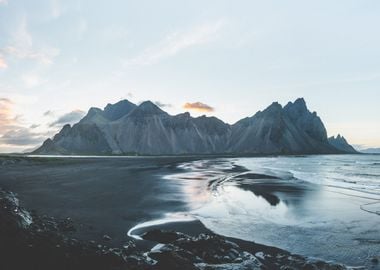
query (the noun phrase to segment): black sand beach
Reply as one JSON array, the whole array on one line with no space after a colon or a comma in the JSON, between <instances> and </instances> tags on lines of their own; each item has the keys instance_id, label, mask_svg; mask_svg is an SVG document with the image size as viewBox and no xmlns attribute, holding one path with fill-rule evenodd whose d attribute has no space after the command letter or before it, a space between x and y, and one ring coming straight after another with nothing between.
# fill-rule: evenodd
<instances>
[{"instance_id":1,"label":"black sand beach","mask_svg":"<svg viewBox=\"0 0 380 270\"><path fill-rule=\"evenodd\" d=\"M202 157L160 157L134 158L124 157L70 158L0 157L0 188L14 192L10 197L19 198L20 206L4 208L3 218L7 218L9 214L6 210L17 209L16 214L25 211L31 213L34 222L30 228L21 228L17 225L11 227L12 232L17 231L16 251L25 245L38 246L34 260L42 254L48 254L52 246L64 247L64 256L54 248L54 256L65 262L69 261L70 267L61 269L98 269L93 265L101 266L108 265L103 256L112 255L117 262L115 267L110 269L138 269L177 269L182 265L188 265L190 269L279 269L286 265L295 269L345 269L342 266L291 254L283 250L246 241L216 235L202 224L199 220L181 221L183 217L177 215L168 222L148 224L137 228L128 236L129 229L141 223L167 218L167 214L175 213L186 214L190 209L183 185L165 176L183 172L176 165L197 160ZM276 205L276 200L265 187L260 186L254 191ZM203 184L200 180L195 191L199 196L200 188L212 189L213 182ZM235 167L225 169L231 172L245 172L243 167ZM262 175L247 175L247 179L263 178ZM12 254L9 256L31 256L28 250L24 255L21 250L21 254ZM2 247L8 252L12 252L5 240ZM130 236L138 236L146 240L137 240ZM7 239L9 228L3 230ZM45 224L54 224L52 229ZM7 204L7 200L1 200L2 204ZM45 266L35 269L46 269ZM125 251L119 252L124 247Z\"/></svg>"},{"instance_id":2,"label":"black sand beach","mask_svg":"<svg viewBox=\"0 0 380 270\"><path fill-rule=\"evenodd\" d=\"M69 217L79 224L79 229L74 236L84 240L99 240L106 234L113 238L109 242L113 245L119 245L130 239L127 235L128 230L139 223L163 217L165 213L186 211L187 207L184 201L182 192L173 185L168 185L161 176L175 171L175 165L181 162L194 160L194 158L185 158L170 157L166 158L36 158L29 158L1 159L4 165L0 167L0 184L2 188L16 193L23 207L32 210L36 210L39 214L63 218Z\"/></svg>"}]
</instances>

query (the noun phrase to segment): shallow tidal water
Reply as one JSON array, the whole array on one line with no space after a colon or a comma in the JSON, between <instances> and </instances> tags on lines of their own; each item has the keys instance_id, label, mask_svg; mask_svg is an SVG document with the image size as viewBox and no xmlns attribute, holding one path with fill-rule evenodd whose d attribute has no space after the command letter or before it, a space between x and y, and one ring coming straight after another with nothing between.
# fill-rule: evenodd
<instances>
[{"instance_id":1,"label":"shallow tidal water","mask_svg":"<svg viewBox=\"0 0 380 270\"><path fill-rule=\"evenodd\" d=\"M191 209L190 213L207 227L216 233L282 248L294 253L353 266L373 266L370 259L380 255L380 156L372 155L348 155L332 156L325 156L272 157L258 158L230 158L195 161L181 164L182 172L166 176L181 186L185 193Z\"/></svg>"}]
</instances>

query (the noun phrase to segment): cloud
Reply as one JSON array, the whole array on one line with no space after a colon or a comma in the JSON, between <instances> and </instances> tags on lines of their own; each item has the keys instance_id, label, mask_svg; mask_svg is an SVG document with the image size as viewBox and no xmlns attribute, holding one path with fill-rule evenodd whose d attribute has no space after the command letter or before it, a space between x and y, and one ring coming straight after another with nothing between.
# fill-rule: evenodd
<instances>
[{"instance_id":1,"label":"cloud","mask_svg":"<svg viewBox=\"0 0 380 270\"><path fill-rule=\"evenodd\" d=\"M43 64L48 65L52 64L55 57L59 55L60 51L56 48L45 46L36 46L32 36L28 29L26 17L23 17L18 26L12 34L10 41L7 46L0 48L0 53L20 59L33 60Z\"/></svg>"},{"instance_id":2,"label":"cloud","mask_svg":"<svg viewBox=\"0 0 380 270\"><path fill-rule=\"evenodd\" d=\"M163 103L159 101L156 101L153 103L159 107L164 108L168 108L172 107L172 104L167 103Z\"/></svg>"},{"instance_id":3,"label":"cloud","mask_svg":"<svg viewBox=\"0 0 380 270\"><path fill-rule=\"evenodd\" d=\"M17 119L15 119L12 115L12 107L13 103L10 99L6 98L0 98L0 135L5 133L7 132L14 127L17 123Z\"/></svg>"},{"instance_id":4,"label":"cloud","mask_svg":"<svg viewBox=\"0 0 380 270\"><path fill-rule=\"evenodd\" d=\"M38 124L33 124L28 128L34 129L40 127L40 125Z\"/></svg>"},{"instance_id":5,"label":"cloud","mask_svg":"<svg viewBox=\"0 0 380 270\"><path fill-rule=\"evenodd\" d=\"M0 0L0 5L7 5L8 3L8 1L6 0Z\"/></svg>"},{"instance_id":6,"label":"cloud","mask_svg":"<svg viewBox=\"0 0 380 270\"><path fill-rule=\"evenodd\" d=\"M199 102L196 102L192 103L185 103L183 106L183 108L189 110L193 110L201 112L213 112L214 110L214 108L206 104Z\"/></svg>"},{"instance_id":7,"label":"cloud","mask_svg":"<svg viewBox=\"0 0 380 270\"><path fill-rule=\"evenodd\" d=\"M40 143L43 138L39 134L30 132L27 128L20 126L20 115L13 116L12 106L14 105L13 101L7 98L0 98L0 147L3 145L30 145L36 143Z\"/></svg>"},{"instance_id":8,"label":"cloud","mask_svg":"<svg viewBox=\"0 0 380 270\"><path fill-rule=\"evenodd\" d=\"M129 92L124 95L120 97L120 100L126 99L130 99L134 98L134 94L131 92Z\"/></svg>"},{"instance_id":9,"label":"cloud","mask_svg":"<svg viewBox=\"0 0 380 270\"><path fill-rule=\"evenodd\" d=\"M0 69L6 69L8 66L5 60L1 54L0 55Z\"/></svg>"},{"instance_id":10,"label":"cloud","mask_svg":"<svg viewBox=\"0 0 380 270\"><path fill-rule=\"evenodd\" d=\"M30 132L29 129L20 127L20 128L8 131L0 137L0 144L13 145L18 145L22 146L29 145L33 145L41 143L44 139L45 137L37 133Z\"/></svg>"},{"instance_id":11,"label":"cloud","mask_svg":"<svg viewBox=\"0 0 380 270\"><path fill-rule=\"evenodd\" d=\"M0 102L4 103L5 104L12 104L13 103L10 99L6 98L0 98Z\"/></svg>"},{"instance_id":12,"label":"cloud","mask_svg":"<svg viewBox=\"0 0 380 270\"><path fill-rule=\"evenodd\" d=\"M44 111L43 116L49 116L50 117L55 115L55 112L51 111L53 110L49 110L45 112Z\"/></svg>"},{"instance_id":13,"label":"cloud","mask_svg":"<svg viewBox=\"0 0 380 270\"><path fill-rule=\"evenodd\" d=\"M50 124L50 127L57 126L62 126L66 124L73 124L77 122L84 117L85 113L84 111L80 110L74 110L59 117L57 120Z\"/></svg>"},{"instance_id":14,"label":"cloud","mask_svg":"<svg viewBox=\"0 0 380 270\"><path fill-rule=\"evenodd\" d=\"M13 56L19 59L23 59L34 60L38 62L43 64L48 65L52 64L55 57L59 55L59 50L55 48L44 48L43 51L35 50L33 48L24 46L20 47L14 46L8 46L2 49L2 51L6 54Z\"/></svg>"},{"instance_id":15,"label":"cloud","mask_svg":"<svg viewBox=\"0 0 380 270\"><path fill-rule=\"evenodd\" d=\"M125 67L134 66L140 66L151 65L156 63L165 58L173 56L188 48L201 45L206 44L216 39L218 35L224 24L224 20L218 20L220 21L206 23L184 32L178 32L172 33L168 35L162 40L153 46L148 48L134 58L130 59L125 62Z\"/></svg>"},{"instance_id":16,"label":"cloud","mask_svg":"<svg viewBox=\"0 0 380 270\"><path fill-rule=\"evenodd\" d=\"M0 152L9 152L22 150L22 147L29 146L27 147L34 146L39 144L46 138L46 134L37 133L30 130L38 127L38 125L32 125L28 127L23 126L21 117L23 115L18 115L14 116L13 106L15 105L14 101L8 98L0 98Z\"/></svg>"}]
</instances>

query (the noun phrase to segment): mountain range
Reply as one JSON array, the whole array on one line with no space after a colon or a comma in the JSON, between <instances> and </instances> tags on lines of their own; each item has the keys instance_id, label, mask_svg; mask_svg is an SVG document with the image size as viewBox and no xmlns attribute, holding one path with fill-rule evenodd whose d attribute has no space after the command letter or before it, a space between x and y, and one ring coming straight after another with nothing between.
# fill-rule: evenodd
<instances>
[{"instance_id":1,"label":"mountain range","mask_svg":"<svg viewBox=\"0 0 380 270\"><path fill-rule=\"evenodd\" d=\"M360 151L361 153L372 154L380 154L380 148L368 148L366 149L361 149Z\"/></svg>"},{"instance_id":2,"label":"mountain range","mask_svg":"<svg viewBox=\"0 0 380 270\"><path fill-rule=\"evenodd\" d=\"M176 115L169 114L150 101L146 101L138 105L132 103L127 100L123 100L113 104L108 104L103 110L98 108L91 108L85 117L72 126L67 124L52 139L48 139L32 154L66 154L97 155L116 154L127 155L131 154L142 155L175 155L198 154L317 154L357 153L342 136L328 138L325 126L316 112L310 112L303 97L282 107L279 103L275 102L264 110L230 125L215 117L202 116L198 117L193 117L187 112Z\"/></svg>"}]
</instances>

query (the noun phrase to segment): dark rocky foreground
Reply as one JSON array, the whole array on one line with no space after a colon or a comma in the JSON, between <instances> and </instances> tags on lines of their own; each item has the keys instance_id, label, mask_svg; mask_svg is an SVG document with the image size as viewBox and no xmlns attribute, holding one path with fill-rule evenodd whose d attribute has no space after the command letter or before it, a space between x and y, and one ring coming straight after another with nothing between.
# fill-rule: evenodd
<instances>
[{"instance_id":1,"label":"dark rocky foreground","mask_svg":"<svg viewBox=\"0 0 380 270\"><path fill-rule=\"evenodd\" d=\"M228 239L212 233L202 234L192 237L182 233L172 231L152 230L145 233L142 237L147 241L157 245L152 249L146 250L136 247L135 242L129 242L119 248L112 248L94 241L84 242L70 237L71 233L76 230L75 224L70 218L59 220L52 217L40 216L33 212L31 213L19 206L18 200L14 194L0 189L0 269L10 270L17 269L53 269L57 270L78 269L104 270L123 269L262 269L347 269L344 266L309 260L282 250L236 239ZM107 241L108 236L103 236Z\"/></svg>"}]
</instances>

